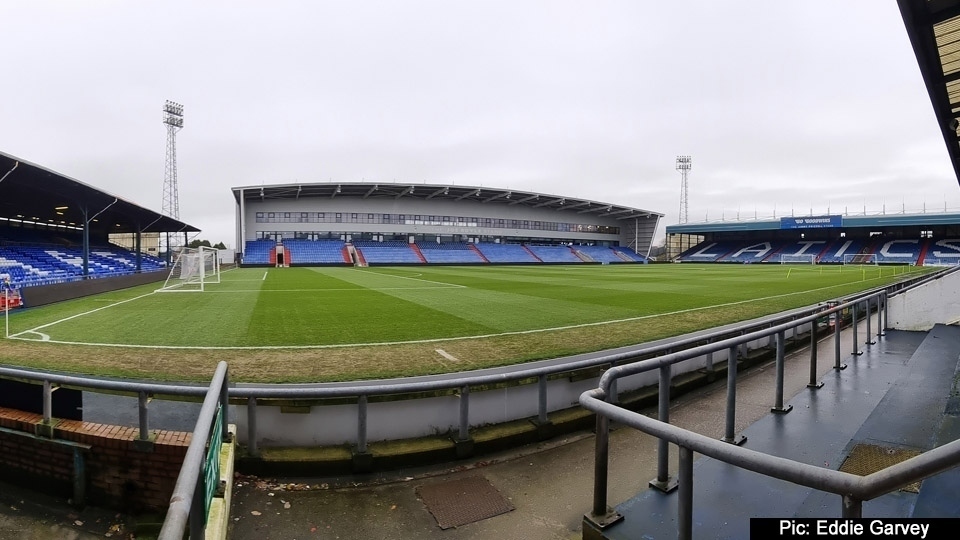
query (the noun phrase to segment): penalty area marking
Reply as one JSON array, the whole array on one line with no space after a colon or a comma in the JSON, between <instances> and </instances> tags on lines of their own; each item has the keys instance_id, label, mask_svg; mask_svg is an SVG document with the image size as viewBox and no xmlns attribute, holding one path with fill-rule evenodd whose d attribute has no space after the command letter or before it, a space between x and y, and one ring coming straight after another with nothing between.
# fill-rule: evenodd
<instances>
[{"instance_id":1,"label":"penalty area marking","mask_svg":"<svg viewBox=\"0 0 960 540\"><path fill-rule=\"evenodd\" d=\"M50 340L44 342L49 343L120 348L174 350L293 350L349 348L389 346L448 342L462 340L473 340L507 336L524 335L581 328L594 327L625 322L630 322L666 316L702 311L717 308L727 307L821 291L850 285L850 282L819 288L757 298L649 315L555 327L466 336L399 341L314 345L276 345L254 346L200 346L178 345L157 345L102 343ZM36 342L40 340L19 337L27 333L38 333L37 330L89 313L147 296L155 293L149 293L110 306L106 306L9 336L9 339ZM877 277L859 281L873 281L881 278Z\"/></svg>"},{"instance_id":2,"label":"penalty area marking","mask_svg":"<svg viewBox=\"0 0 960 540\"><path fill-rule=\"evenodd\" d=\"M435 349L435 353L436 352L441 356L451 361L458 363L460 362L460 360L442 349Z\"/></svg>"},{"instance_id":3,"label":"penalty area marking","mask_svg":"<svg viewBox=\"0 0 960 540\"><path fill-rule=\"evenodd\" d=\"M435 284L453 288L468 288L467 286L424 279L420 279L416 277L401 276L390 274L386 274L366 269L362 271L383 276L417 281ZM422 273L418 273L413 276L422 276Z\"/></svg>"},{"instance_id":4,"label":"penalty area marking","mask_svg":"<svg viewBox=\"0 0 960 540\"><path fill-rule=\"evenodd\" d=\"M265 281L267 277L268 272L266 270L264 273L261 281Z\"/></svg>"},{"instance_id":5,"label":"penalty area marking","mask_svg":"<svg viewBox=\"0 0 960 540\"><path fill-rule=\"evenodd\" d=\"M19 337L23 334L30 333L37 334L47 337L41 341L56 342L49 339L49 337L37 331L46 328L67 321L106 309L112 307L153 295L157 291L152 292L117 302L91 310L60 319L56 321L35 327L29 330L10 335L9 339L24 339ZM30 341L37 341L35 340L27 340Z\"/></svg>"}]
</instances>

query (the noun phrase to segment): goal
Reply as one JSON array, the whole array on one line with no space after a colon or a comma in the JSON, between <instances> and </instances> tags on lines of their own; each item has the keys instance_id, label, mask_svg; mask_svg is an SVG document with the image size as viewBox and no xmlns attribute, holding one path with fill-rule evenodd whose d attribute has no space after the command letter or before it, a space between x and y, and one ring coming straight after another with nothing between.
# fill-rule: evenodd
<instances>
[{"instance_id":1,"label":"goal","mask_svg":"<svg viewBox=\"0 0 960 540\"><path fill-rule=\"evenodd\" d=\"M202 246L198 248L183 247L178 253L168 276L163 286L157 291L162 292L186 292L203 291L206 284L220 283L220 270L218 249Z\"/></svg>"},{"instance_id":2,"label":"goal","mask_svg":"<svg viewBox=\"0 0 960 540\"><path fill-rule=\"evenodd\" d=\"M817 264L817 254L792 254L794 255L781 254L780 259L780 264Z\"/></svg>"},{"instance_id":3,"label":"goal","mask_svg":"<svg viewBox=\"0 0 960 540\"><path fill-rule=\"evenodd\" d=\"M878 262L876 254L849 254L843 255L843 264L848 265L878 265Z\"/></svg>"}]
</instances>

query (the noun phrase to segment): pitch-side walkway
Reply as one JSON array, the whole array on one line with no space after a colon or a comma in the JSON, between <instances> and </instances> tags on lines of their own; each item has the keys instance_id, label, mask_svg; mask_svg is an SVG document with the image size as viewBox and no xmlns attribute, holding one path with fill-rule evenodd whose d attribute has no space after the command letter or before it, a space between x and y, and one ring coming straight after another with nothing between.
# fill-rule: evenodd
<instances>
[{"instance_id":1,"label":"pitch-side walkway","mask_svg":"<svg viewBox=\"0 0 960 540\"><path fill-rule=\"evenodd\" d=\"M486 458L484 461L442 465L432 469L405 470L375 477L336 479L284 479L285 487L275 480L239 477L232 501L232 539L411 539L416 538L473 539L518 538L525 540L580 539L582 516L591 509L593 477L593 436L588 432ZM514 511L452 529L442 530L416 494L416 487L472 475L482 475L515 507ZM613 505L627 501L644 490L656 473L656 439L632 430L619 428L611 435L609 500ZM671 422L716 438L723 435L725 392L723 381L683 396L672 404ZM774 399L774 365L765 364L742 374L738 388L737 432L768 416ZM785 398L805 392L809 374L809 352L804 350L787 357L785 376ZM918 347L925 334L896 332L872 348L878 355L894 340L902 350ZM820 375L832 372L834 346L832 336L820 342ZM843 361L854 366L863 360L851 358L850 330L842 334ZM848 440L838 441L841 450ZM677 466L675 455L670 466ZM668 507L675 512L675 502Z\"/></svg>"}]
</instances>

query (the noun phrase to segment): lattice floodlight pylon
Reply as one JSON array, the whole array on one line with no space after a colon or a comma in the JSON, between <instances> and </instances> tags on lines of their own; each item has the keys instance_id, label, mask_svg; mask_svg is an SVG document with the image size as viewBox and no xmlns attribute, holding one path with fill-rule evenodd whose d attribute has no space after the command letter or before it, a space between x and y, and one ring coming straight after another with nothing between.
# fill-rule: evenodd
<instances>
[{"instance_id":1,"label":"lattice floodlight pylon","mask_svg":"<svg viewBox=\"0 0 960 540\"><path fill-rule=\"evenodd\" d=\"M202 292L207 284L220 283L220 269L218 249L202 246L198 248L185 247L180 249L172 266L169 274L164 284L157 292Z\"/></svg>"}]
</instances>

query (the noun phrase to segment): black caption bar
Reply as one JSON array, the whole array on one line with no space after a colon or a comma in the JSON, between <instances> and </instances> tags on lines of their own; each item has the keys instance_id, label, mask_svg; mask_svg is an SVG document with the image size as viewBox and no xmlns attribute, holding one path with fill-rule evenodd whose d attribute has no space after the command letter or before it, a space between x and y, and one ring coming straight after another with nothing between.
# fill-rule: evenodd
<instances>
[{"instance_id":1,"label":"black caption bar","mask_svg":"<svg viewBox=\"0 0 960 540\"><path fill-rule=\"evenodd\" d=\"M898 519L872 518L850 519L834 518L826 519L804 518L750 518L750 535L752 540L763 540L771 538L786 539L811 539L820 538L843 539L928 540L957 539L960 535L960 519L933 518L929 519Z\"/></svg>"}]
</instances>

